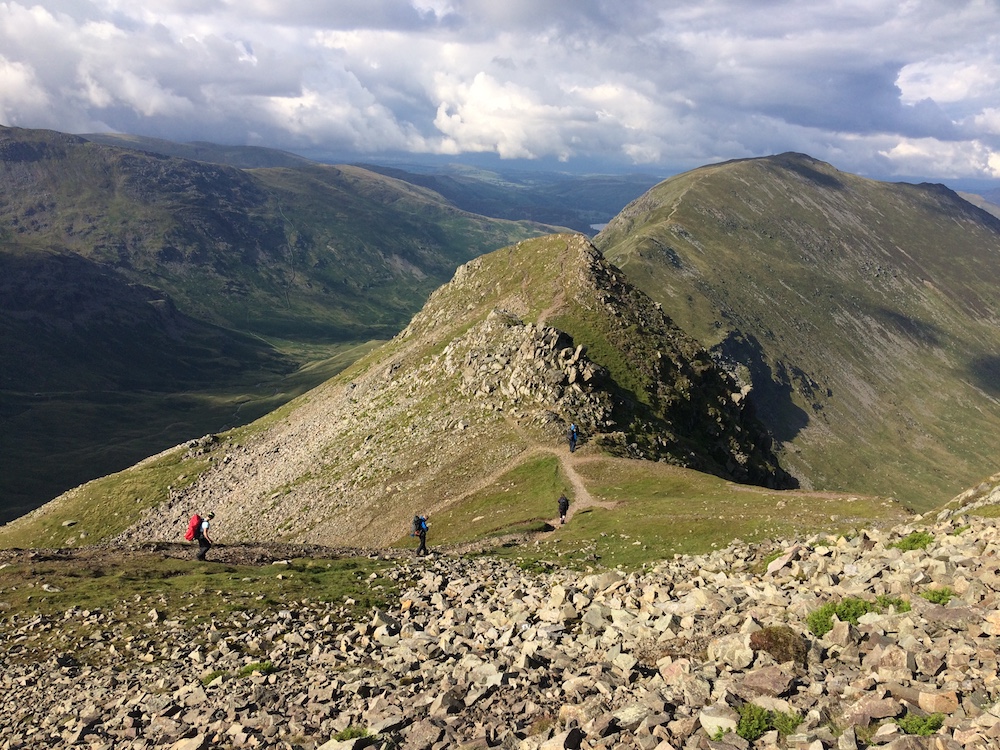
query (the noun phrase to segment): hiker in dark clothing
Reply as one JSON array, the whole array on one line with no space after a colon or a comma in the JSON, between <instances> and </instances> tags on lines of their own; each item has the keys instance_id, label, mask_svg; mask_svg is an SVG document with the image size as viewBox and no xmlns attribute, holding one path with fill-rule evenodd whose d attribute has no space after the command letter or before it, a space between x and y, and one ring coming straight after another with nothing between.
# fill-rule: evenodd
<instances>
[{"instance_id":1,"label":"hiker in dark clothing","mask_svg":"<svg viewBox=\"0 0 1000 750\"><path fill-rule=\"evenodd\" d=\"M565 524L569 505L569 501L565 495L566 494L561 494L557 501L560 519L560 524Z\"/></svg>"},{"instance_id":2,"label":"hiker in dark clothing","mask_svg":"<svg viewBox=\"0 0 1000 750\"><path fill-rule=\"evenodd\" d=\"M210 519L214 519L214 512L209 512L198 526L195 536L199 544L199 550L197 554L197 559L201 561L205 561L208 552L212 546L212 541L209 535Z\"/></svg>"},{"instance_id":3,"label":"hiker in dark clothing","mask_svg":"<svg viewBox=\"0 0 1000 750\"><path fill-rule=\"evenodd\" d=\"M568 440L570 452L575 452L576 447L579 437L579 432L575 423L571 423L568 433Z\"/></svg>"},{"instance_id":4,"label":"hiker in dark clothing","mask_svg":"<svg viewBox=\"0 0 1000 750\"><path fill-rule=\"evenodd\" d=\"M425 516L415 515L410 536L418 536L420 543L416 551L416 556L424 556L428 554L426 543L428 524Z\"/></svg>"}]
</instances>

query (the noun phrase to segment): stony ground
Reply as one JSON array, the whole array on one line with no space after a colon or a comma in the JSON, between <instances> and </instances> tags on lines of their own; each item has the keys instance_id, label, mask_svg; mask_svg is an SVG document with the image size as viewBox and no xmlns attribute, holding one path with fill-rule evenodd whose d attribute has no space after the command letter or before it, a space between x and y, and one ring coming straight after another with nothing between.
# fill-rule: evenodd
<instances>
[{"instance_id":1,"label":"stony ground","mask_svg":"<svg viewBox=\"0 0 1000 750\"><path fill-rule=\"evenodd\" d=\"M390 607L346 622L340 604L303 600L258 615L238 612L191 632L143 603L128 616L142 628L126 627L125 614L72 609L52 620L3 614L0 685L0 750L39 748L323 748L601 748L749 750L775 747L850 750L878 745L894 750L1000 748L1000 691L996 647L1000 626L1000 533L994 520L946 513L895 530L866 532L852 539L818 537L785 545L774 560L763 549L739 544L707 556L677 558L640 572L532 573L494 557L439 554L420 560L401 554L389 574L402 592ZM851 624L833 618L831 630L819 636L809 626L821 604L853 598L884 605ZM73 627L85 641L33 661L22 657L53 633ZM293 549L231 548L232 562L269 564ZM932 726L932 714L942 722L928 737L906 734L896 720ZM894 546L915 530L931 536L926 548L907 551ZM7 555L88 554L23 552ZM105 659L83 658L97 650Z\"/></svg>"}]
</instances>

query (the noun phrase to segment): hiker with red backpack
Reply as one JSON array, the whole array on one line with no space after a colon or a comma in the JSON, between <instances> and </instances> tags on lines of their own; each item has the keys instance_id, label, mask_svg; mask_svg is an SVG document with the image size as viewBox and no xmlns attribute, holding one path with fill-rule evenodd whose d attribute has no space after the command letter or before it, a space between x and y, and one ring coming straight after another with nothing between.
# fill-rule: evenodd
<instances>
[{"instance_id":1,"label":"hiker with red backpack","mask_svg":"<svg viewBox=\"0 0 1000 750\"><path fill-rule=\"evenodd\" d=\"M210 526L210 520L214 518L214 512L209 512L204 518L196 513L190 518L188 529L185 535L185 539L189 541L197 540L199 544L199 550L196 557L201 561L205 561L207 553L212 546L212 542L208 533Z\"/></svg>"}]
</instances>

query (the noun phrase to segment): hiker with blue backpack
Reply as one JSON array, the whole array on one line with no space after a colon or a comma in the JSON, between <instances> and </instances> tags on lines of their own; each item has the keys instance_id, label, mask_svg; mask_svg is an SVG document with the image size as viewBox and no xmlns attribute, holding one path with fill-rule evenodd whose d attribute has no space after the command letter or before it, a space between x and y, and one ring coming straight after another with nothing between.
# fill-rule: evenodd
<instances>
[{"instance_id":1,"label":"hiker with blue backpack","mask_svg":"<svg viewBox=\"0 0 1000 750\"><path fill-rule=\"evenodd\" d=\"M413 521L410 536L418 536L420 543L416 551L416 556L424 556L428 554L426 543L426 538L428 527L428 523L426 517L421 515L415 515Z\"/></svg>"},{"instance_id":2,"label":"hiker with blue backpack","mask_svg":"<svg viewBox=\"0 0 1000 750\"><path fill-rule=\"evenodd\" d=\"M579 431L576 424L572 423L570 426L567 437L569 446L570 453L575 452L579 438Z\"/></svg>"}]
</instances>

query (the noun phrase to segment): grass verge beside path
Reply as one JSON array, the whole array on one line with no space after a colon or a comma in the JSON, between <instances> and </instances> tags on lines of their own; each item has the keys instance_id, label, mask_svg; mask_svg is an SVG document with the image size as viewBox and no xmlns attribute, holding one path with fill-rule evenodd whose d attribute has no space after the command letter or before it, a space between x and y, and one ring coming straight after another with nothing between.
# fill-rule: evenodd
<instances>
[{"instance_id":1,"label":"grass verge beside path","mask_svg":"<svg viewBox=\"0 0 1000 750\"><path fill-rule=\"evenodd\" d=\"M589 508L579 513L547 543L540 545L540 551L556 555L567 563L633 568L678 554L701 554L726 546L736 538L749 543L792 538L822 532L843 533L908 517L910 512L892 500L854 495L781 491L734 484L718 478L661 463L638 462L609 458L580 463L576 467L595 500L616 503L615 509Z\"/></svg>"}]
</instances>

